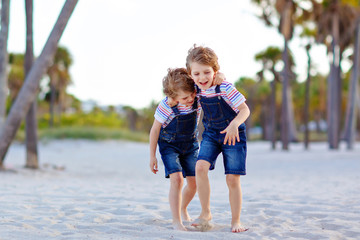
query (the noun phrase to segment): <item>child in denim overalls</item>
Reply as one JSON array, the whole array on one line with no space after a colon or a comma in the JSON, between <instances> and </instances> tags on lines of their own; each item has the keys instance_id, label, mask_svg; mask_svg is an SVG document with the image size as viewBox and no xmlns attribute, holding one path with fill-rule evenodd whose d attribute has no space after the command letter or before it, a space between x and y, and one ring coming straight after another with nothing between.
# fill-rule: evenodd
<instances>
[{"instance_id":1,"label":"child in denim overalls","mask_svg":"<svg viewBox=\"0 0 360 240\"><path fill-rule=\"evenodd\" d=\"M196 192L195 173L195 167L197 159L199 146L198 145L196 128L199 110L195 86L193 80L188 74L186 68L179 68L175 69L169 69L167 75L163 80L163 84L164 92L167 97L161 101L155 113L155 119L150 132L150 168L152 172L156 174L158 170L158 165L156 157L156 148L158 143L159 150L165 169L165 177L170 179L170 186L169 197L170 207L172 212L173 224L174 229L186 231L181 219L181 216L184 221L190 222L191 219L187 211L187 206L193 198ZM219 85L223 80L223 74L218 74L215 80ZM186 177L187 183L181 194L181 190L183 185L184 177Z\"/></svg>"},{"instance_id":2,"label":"child in denim overalls","mask_svg":"<svg viewBox=\"0 0 360 240\"><path fill-rule=\"evenodd\" d=\"M187 69L196 84L198 88L198 95L201 106L204 113L203 121L205 129L203 133L198 160L196 164L196 180L198 195L201 203L202 211L199 217L192 225L196 227L200 227L204 229L211 227L210 221L212 217L210 209L210 185L208 175L208 171L214 169L215 163L218 155L222 153L223 155L226 180L229 191L229 199L232 215L231 228L232 232L242 232L248 230L241 224L240 220L242 197L240 181L240 175L246 175L246 148L245 121L248 117L250 113L248 106L246 105L244 96L230 83L224 82L219 86L215 86L213 83L214 76L219 69L218 58L212 49L205 47L199 47L195 46L189 50L186 62Z\"/></svg>"}]
</instances>

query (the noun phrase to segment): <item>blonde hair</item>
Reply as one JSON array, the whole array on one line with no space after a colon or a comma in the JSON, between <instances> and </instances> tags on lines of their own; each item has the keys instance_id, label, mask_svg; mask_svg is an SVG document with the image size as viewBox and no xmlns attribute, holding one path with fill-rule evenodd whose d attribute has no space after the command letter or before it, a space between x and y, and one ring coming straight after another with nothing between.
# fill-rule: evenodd
<instances>
[{"instance_id":1,"label":"blonde hair","mask_svg":"<svg viewBox=\"0 0 360 240\"><path fill-rule=\"evenodd\" d=\"M184 92L195 92L195 87L194 82L190 76L185 68L181 68L171 69L169 67L167 75L163 78L163 91L166 96L173 98L175 98L178 94L177 92L180 90Z\"/></svg>"},{"instance_id":2,"label":"blonde hair","mask_svg":"<svg viewBox=\"0 0 360 240\"><path fill-rule=\"evenodd\" d=\"M191 64L192 62L196 62L200 64L209 66L213 68L214 72L217 72L220 68L219 64L218 63L218 58L214 51L210 48L201 46L196 46L196 44L194 44L194 46L188 51L188 55L186 59L186 67L189 74L191 74Z\"/></svg>"}]
</instances>

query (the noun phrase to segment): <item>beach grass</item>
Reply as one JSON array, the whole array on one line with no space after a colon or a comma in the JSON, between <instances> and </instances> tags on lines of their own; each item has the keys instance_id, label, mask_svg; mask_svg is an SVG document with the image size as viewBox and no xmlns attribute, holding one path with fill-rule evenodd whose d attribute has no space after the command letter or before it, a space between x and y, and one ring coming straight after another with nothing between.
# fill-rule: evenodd
<instances>
[{"instance_id":1,"label":"beach grass","mask_svg":"<svg viewBox=\"0 0 360 240\"><path fill-rule=\"evenodd\" d=\"M113 139L120 140L125 140L139 142L148 142L149 137L147 133L141 132L131 131L127 129L121 129L101 127L87 127L83 126L79 127L77 126L75 127L61 127L51 128L39 129L38 133L38 137L40 140L55 139L78 139L101 140ZM19 130L16 136L16 140L21 141L25 140L25 130Z\"/></svg>"}]
</instances>

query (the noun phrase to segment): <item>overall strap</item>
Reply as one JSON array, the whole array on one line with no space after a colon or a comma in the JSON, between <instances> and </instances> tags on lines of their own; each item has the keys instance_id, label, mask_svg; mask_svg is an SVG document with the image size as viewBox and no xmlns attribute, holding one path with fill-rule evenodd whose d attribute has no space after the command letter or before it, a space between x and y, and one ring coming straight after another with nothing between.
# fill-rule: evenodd
<instances>
[{"instance_id":1,"label":"overall strap","mask_svg":"<svg viewBox=\"0 0 360 240\"><path fill-rule=\"evenodd\" d=\"M177 107L178 105L171 107L172 110L175 114L175 116L179 115L180 113Z\"/></svg>"},{"instance_id":2,"label":"overall strap","mask_svg":"<svg viewBox=\"0 0 360 240\"><path fill-rule=\"evenodd\" d=\"M193 108L195 111L198 107L198 97L196 97L194 99Z\"/></svg>"},{"instance_id":3,"label":"overall strap","mask_svg":"<svg viewBox=\"0 0 360 240\"><path fill-rule=\"evenodd\" d=\"M221 85L217 85L215 89L216 93L221 93L220 86Z\"/></svg>"},{"instance_id":4,"label":"overall strap","mask_svg":"<svg viewBox=\"0 0 360 240\"><path fill-rule=\"evenodd\" d=\"M200 88L196 85L195 86L197 95L198 94L201 92Z\"/></svg>"}]
</instances>

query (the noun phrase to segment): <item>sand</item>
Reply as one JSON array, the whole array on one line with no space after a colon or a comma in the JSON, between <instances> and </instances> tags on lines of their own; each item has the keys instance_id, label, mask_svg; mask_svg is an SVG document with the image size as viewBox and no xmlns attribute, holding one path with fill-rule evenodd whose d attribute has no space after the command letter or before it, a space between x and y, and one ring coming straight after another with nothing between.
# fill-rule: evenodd
<instances>
[{"instance_id":1,"label":"sand","mask_svg":"<svg viewBox=\"0 0 360 240\"><path fill-rule=\"evenodd\" d=\"M221 157L217 162L216 169L209 174L212 188L211 201L214 229L207 232L196 231L190 227L188 232L174 231L171 226L171 215L168 202L169 181L164 178L164 171L162 163L156 176L149 171L148 144L117 141L56 140L42 143L39 145L41 169L36 171L23 168L25 156L24 145L17 143L12 144L5 161L5 166L13 171L0 172L0 240L27 239L164 239L313 239L360 239L360 143L350 152L342 145L340 151L328 151L326 143L312 143L309 151L304 151L302 144L291 144L289 153L279 150L271 151L269 142L250 142L248 146L247 175L241 178L243 194L242 222L251 229L245 233L230 233L231 212L228 202L228 194ZM200 201L196 195L189 207L189 212L194 219L200 212Z\"/></svg>"}]
</instances>

